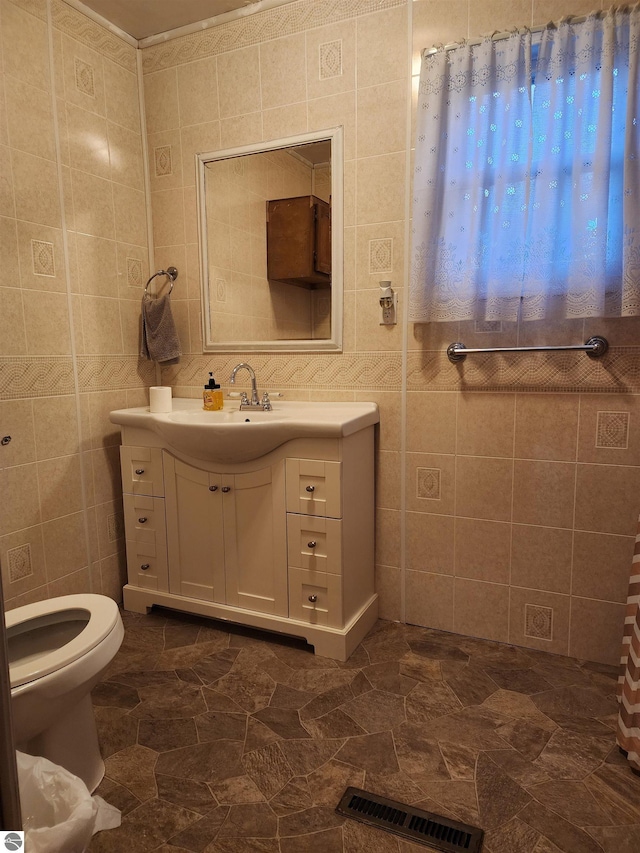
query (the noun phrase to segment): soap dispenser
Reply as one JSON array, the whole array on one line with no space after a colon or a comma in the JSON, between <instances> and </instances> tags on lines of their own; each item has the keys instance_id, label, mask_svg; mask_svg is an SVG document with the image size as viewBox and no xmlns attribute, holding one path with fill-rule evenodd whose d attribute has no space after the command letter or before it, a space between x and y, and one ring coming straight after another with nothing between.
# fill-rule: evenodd
<instances>
[{"instance_id":1,"label":"soap dispenser","mask_svg":"<svg viewBox=\"0 0 640 853\"><path fill-rule=\"evenodd\" d=\"M209 382L204 386L203 397L203 409L209 411L215 411L222 410L224 402L223 394L218 383L216 385L212 372L209 372Z\"/></svg>"}]
</instances>

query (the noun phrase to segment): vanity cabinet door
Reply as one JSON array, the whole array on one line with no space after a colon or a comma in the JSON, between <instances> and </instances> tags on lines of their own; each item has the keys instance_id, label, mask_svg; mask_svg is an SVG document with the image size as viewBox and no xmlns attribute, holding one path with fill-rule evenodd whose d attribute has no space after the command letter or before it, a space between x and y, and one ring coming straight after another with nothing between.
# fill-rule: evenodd
<instances>
[{"instance_id":1,"label":"vanity cabinet door","mask_svg":"<svg viewBox=\"0 0 640 853\"><path fill-rule=\"evenodd\" d=\"M221 476L200 470L184 463L165 452L164 457L169 577L169 589L171 593L203 600L225 602L224 547L222 501L223 496Z\"/></svg>"},{"instance_id":2,"label":"vanity cabinet door","mask_svg":"<svg viewBox=\"0 0 640 853\"><path fill-rule=\"evenodd\" d=\"M133 494L160 497L164 496L163 481L162 450L157 448L126 446L121 446L120 451L123 492Z\"/></svg>"},{"instance_id":3,"label":"vanity cabinet door","mask_svg":"<svg viewBox=\"0 0 640 853\"><path fill-rule=\"evenodd\" d=\"M256 471L234 475L232 490L222 496L224 531L226 586L226 603L249 610L285 616L288 612L285 491L284 486L284 461Z\"/></svg>"}]
</instances>

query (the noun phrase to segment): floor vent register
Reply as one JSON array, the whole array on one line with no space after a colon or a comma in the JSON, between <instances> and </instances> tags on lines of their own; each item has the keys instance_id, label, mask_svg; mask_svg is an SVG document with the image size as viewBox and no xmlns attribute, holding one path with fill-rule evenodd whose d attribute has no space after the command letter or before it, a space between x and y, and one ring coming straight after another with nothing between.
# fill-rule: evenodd
<instances>
[{"instance_id":1,"label":"floor vent register","mask_svg":"<svg viewBox=\"0 0 640 853\"><path fill-rule=\"evenodd\" d=\"M422 843L445 853L480 853L484 834L481 829L349 786L343 795L336 809L337 813L406 838L414 842Z\"/></svg>"}]
</instances>

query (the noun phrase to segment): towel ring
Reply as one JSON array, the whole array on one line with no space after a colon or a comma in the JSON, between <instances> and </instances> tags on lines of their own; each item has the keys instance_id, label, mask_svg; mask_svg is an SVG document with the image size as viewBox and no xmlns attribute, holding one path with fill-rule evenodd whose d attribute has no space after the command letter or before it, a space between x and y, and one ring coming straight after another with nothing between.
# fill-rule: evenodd
<instances>
[{"instance_id":1,"label":"towel ring","mask_svg":"<svg viewBox=\"0 0 640 853\"><path fill-rule=\"evenodd\" d=\"M148 280L145 287L144 293L147 294L149 285L154 278L161 275L167 276L171 283L169 294L173 291L174 283L178 275L178 269L172 266L167 268L167 270L161 270L153 274Z\"/></svg>"}]
</instances>

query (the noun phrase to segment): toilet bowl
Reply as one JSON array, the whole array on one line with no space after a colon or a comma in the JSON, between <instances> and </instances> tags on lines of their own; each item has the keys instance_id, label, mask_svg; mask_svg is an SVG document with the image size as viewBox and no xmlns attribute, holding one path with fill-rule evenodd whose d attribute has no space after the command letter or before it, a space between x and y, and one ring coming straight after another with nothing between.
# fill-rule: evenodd
<instances>
[{"instance_id":1,"label":"toilet bowl","mask_svg":"<svg viewBox=\"0 0 640 853\"><path fill-rule=\"evenodd\" d=\"M124 629L117 604L106 596L94 594L74 594L50 599L10 610L5 615L7 634L14 737L16 748L30 754L43 756L80 777L92 792L104 776L104 764L100 752L90 693L116 654L124 636Z\"/></svg>"}]
</instances>

